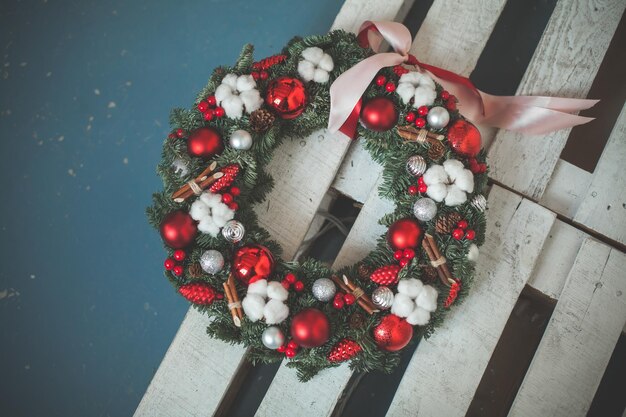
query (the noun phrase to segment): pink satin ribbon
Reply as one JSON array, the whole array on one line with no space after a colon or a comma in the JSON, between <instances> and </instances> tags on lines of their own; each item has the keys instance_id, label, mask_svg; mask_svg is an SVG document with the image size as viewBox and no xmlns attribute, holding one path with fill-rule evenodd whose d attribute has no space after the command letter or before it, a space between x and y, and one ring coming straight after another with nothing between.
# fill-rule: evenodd
<instances>
[{"instance_id":1,"label":"pink satin ribbon","mask_svg":"<svg viewBox=\"0 0 626 417\"><path fill-rule=\"evenodd\" d=\"M333 83L330 88L331 107L329 117L328 130L332 132L340 131L351 138L355 138L361 106L361 97L380 69L401 64L414 65L419 71L428 75L451 94L457 97L459 111L472 122L530 134L542 134L590 122L593 118L569 114L592 107L598 100L535 96L494 96L478 90L468 78L441 68L422 63L409 53L412 42L410 32L404 25L394 22L381 22L365 21L359 30L358 39L361 46L370 47L376 54L365 59L340 75ZM378 53L383 39L387 42L395 52Z\"/></svg>"}]
</instances>

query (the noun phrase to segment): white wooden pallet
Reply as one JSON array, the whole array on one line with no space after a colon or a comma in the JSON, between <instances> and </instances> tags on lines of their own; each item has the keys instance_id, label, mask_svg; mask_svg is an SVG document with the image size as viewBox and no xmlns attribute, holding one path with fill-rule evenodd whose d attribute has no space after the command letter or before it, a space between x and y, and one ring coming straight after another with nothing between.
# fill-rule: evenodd
<instances>
[{"instance_id":1,"label":"white wooden pallet","mask_svg":"<svg viewBox=\"0 0 626 417\"><path fill-rule=\"evenodd\" d=\"M541 139L485 129L494 180L519 194L494 185L489 196L488 237L480 258L473 290L465 303L456 308L433 337L418 346L388 410L388 416L464 416L509 316L526 284L559 301L509 415L584 415L588 409L617 340L626 322L626 256L620 251L590 238L578 225L622 244L626 244L626 189L620 163L626 159L626 109L622 112L593 175L558 159L570 131L560 131ZM336 267L356 262L374 247L375 238L384 231L376 220L391 209L391 203L378 198L376 190L381 170L361 147L342 137L321 131L304 140L287 140L276 152L269 170L278 181L266 204L257 210L262 223L283 246L285 259L294 256L330 187L365 204L335 262ZM139 416L213 416L224 397L232 395L244 371L245 350L206 337L207 318L190 309L134 415ZM584 97L589 89L626 5L622 0L612 0L597 4L582 0L561 0L557 5L517 92ZM434 1L416 36L411 52L424 61L466 75L471 73L505 5L505 0ZM294 371L281 365L257 411L257 416L330 416L352 374L347 365L326 371L307 384L298 383ZM364 19L402 21L413 1L346 0L331 29L356 30ZM557 213L572 221L573 226L555 218ZM584 372L590 377L576 378L571 376ZM310 171L316 172L316 181L310 181Z\"/></svg>"}]
</instances>

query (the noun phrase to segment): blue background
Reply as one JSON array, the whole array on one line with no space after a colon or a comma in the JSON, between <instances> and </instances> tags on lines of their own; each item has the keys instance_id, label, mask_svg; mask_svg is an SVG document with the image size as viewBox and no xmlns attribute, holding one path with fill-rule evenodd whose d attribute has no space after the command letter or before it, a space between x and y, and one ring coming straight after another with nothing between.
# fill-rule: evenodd
<instances>
[{"instance_id":1,"label":"blue background","mask_svg":"<svg viewBox=\"0 0 626 417\"><path fill-rule=\"evenodd\" d=\"M164 137L169 131L167 123L170 107L189 106L215 66L233 63L244 43L255 43L257 59L277 52L293 36L327 32L340 7L341 1L142 1L1 1L0 5L0 122L1 142L0 183L3 196L0 206L0 328L2 332L0 364L0 415L122 416L132 414L171 341L187 309L187 303L176 295L162 273L163 251L158 234L149 227L143 213L152 192L161 186L155 171Z\"/></svg>"}]
</instances>

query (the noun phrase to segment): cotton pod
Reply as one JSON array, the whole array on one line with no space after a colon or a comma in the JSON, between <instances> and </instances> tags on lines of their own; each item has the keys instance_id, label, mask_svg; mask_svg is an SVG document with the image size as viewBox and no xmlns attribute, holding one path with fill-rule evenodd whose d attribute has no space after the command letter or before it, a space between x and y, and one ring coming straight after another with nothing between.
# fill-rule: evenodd
<instances>
[{"instance_id":1,"label":"cotton pod","mask_svg":"<svg viewBox=\"0 0 626 417\"><path fill-rule=\"evenodd\" d=\"M270 299L265 305L263 311L263 315L267 324L278 324L282 322L287 318L289 314L289 310L288 306L281 301L276 299Z\"/></svg>"},{"instance_id":2,"label":"cotton pod","mask_svg":"<svg viewBox=\"0 0 626 417\"><path fill-rule=\"evenodd\" d=\"M234 217L235 212L222 202L221 195L213 193L209 191L205 191L191 205L189 213L192 218L198 222L198 230L203 233L208 234L214 237L217 237L221 229L226 223Z\"/></svg>"},{"instance_id":3,"label":"cotton pod","mask_svg":"<svg viewBox=\"0 0 626 417\"><path fill-rule=\"evenodd\" d=\"M298 63L298 72L301 78L306 81L313 81L317 83L326 83L329 79L329 73L334 69L334 63L331 56L318 47L310 47L303 50L301 55L303 59Z\"/></svg>"},{"instance_id":4,"label":"cotton pod","mask_svg":"<svg viewBox=\"0 0 626 417\"><path fill-rule=\"evenodd\" d=\"M407 295L409 298L414 299L417 297L422 290L424 286L421 280L414 278L410 278L408 279L401 279L399 282L397 287L398 293Z\"/></svg>"},{"instance_id":5,"label":"cotton pod","mask_svg":"<svg viewBox=\"0 0 626 417\"><path fill-rule=\"evenodd\" d=\"M473 192L474 186L474 178L472 172L464 167L463 162L453 159L448 159L441 165L433 165L427 169L423 176L424 182L427 186L426 194L432 199L438 202L444 201L447 206L457 206L467 202L467 193Z\"/></svg>"},{"instance_id":6,"label":"cotton pod","mask_svg":"<svg viewBox=\"0 0 626 417\"><path fill-rule=\"evenodd\" d=\"M243 309L246 316L250 321L255 322L263 318L264 314L264 310L266 303L264 297L256 294L247 294L245 298L243 299L242 304Z\"/></svg>"},{"instance_id":7,"label":"cotton pod","mask_svg":"<svg viewBox=\"0 0 626 417\"><path fill-rule=\"evenodd\" d=\"M264 298L267 297L268 288L268 284L267 280L263 279L262 279L260 280L259 280L249 284L247 290L247 295L254 294L258 295Z\"/></svg>"},{"instance_id":8,"label":"cotton pod","mask_svg":"<svg viewBox=\"0 0 626 417\"><path fill-rule=\"evenodd\" d=\"M225 114L230 118L238 119L242 117L244 111L249 114L260 108L263 102L259 92L256 88L256 83L254 79L251 75L244 75L238 76L234 74L227 74L222 80L220 85L216 89L214 94L218 104L224 108Z\"/></svg>"},{"instance_id":9,"label":"cotton pod","mask_svg":"<svg viewBox=\"0 0 626 417\"><path fill-rule=\"evenodd\" d=\"M412 101L412 107L417 108L423 106L429 106L433 104L437 96L435 88L435 84L429 76L415 71L413 71L402 75L399 80L396 92L400 97L405 105Z\"/></svg>"},{"instance_id":10,"label":"cotton pod","mask_svg":"<svg viewBox=\"0 0 626 417\"><path fill-rule=\"evenodd\" d=\"M284 288L280 282L276 281L272 281L267 284L267 297L273 300L286 301L288 297L288 291Z\"/></svg>"},{"instance_id":11,"label":"cotton pod","mask_svg":"<svg viewBox=\"0 0 626 417\"><path fill-rule=\"evenodd\" d=\"M430 312L434 312L437 307L437 302L438 294L437 290L433 287L428 285L424 285L423 289L415 300L415 304L419 307Z\"/></svg>"},{"instance_id":12,"label":"cotton pod","mask_svg":"<svg viewBox=\"0 0 626 417\"><path fill-rule=\"evenodd\" d=\"M420 307L416 307L406 318L406 320L409 324L422 326L427 324L430 320L430 312Z\"/></svg>"},{"instance_id":13,"label":"cotton pod","mask_svg":"<svg viewBox=\"0 0 626 417\"><path fill-rule=\"evenodd\" d=\"M400 293L395 294L393 303L391 309L391 313L396 315L400 317L407 317L415 308L415 303L408 295Z\"/></svg>"}]
</instances>

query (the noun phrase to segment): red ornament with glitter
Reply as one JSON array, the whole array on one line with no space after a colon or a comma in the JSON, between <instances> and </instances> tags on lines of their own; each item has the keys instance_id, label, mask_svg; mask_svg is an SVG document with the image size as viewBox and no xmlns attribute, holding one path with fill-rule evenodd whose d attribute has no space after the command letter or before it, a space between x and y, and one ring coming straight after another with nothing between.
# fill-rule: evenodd
<instances>
[{"instance_id":1,"label":"red ornament with glitter","mask_svg":"<svg viewBox=\"0 0 626 417\"><path fill-rule=\"evenodd\" d=\"M216 193L223 189L227 188L233 183L237 176L239 172L240 168L238 164L232 164L225 167L220 170L224 175L215 182L209 189L211 192Z\"/></svg>"},{"instance_id":2,"label":"red ornament with glitter","mask_svg":"<svg viewBox=\"0 0 626 417\"><path fill-rule=\"evenodd\" d=\"M418 247L423 235L423 230L416 219L406 218L405 219L401 219L392 224L388 230L387 235L387 241L391 248L395 250Z\"/></svg>"},{"instance_id":3,"label":"red ornament with glitter","mask_svg":"<svg viewBox=\"0 0 626 417\"><path fill-rule=\"evenodd\" d=\"M319 347L328 341L330 333L330 325L327 316L320 310L313 308L308 308L296 314L293 318L291 324L291 337L297 344L305 348Z\"/></svg>"},{"instance_id":4,"label":"red ornament with glitter","mask_svg":"<svg viewBox=\"0 0 626 417\"><path fill-rule=\"evenodd\" d=\"M265 100L266 103L280 118L288 120L296 118L302 114L307 104L307 95L303 82L296 78L286 77L281 77L270 82Z\"/></svg>"},{"instance_id":5,"label":"red ornament with glitter","mask_svg":"<svg viewBox=\"0 0 626 417\"><path fill-rule=\"evenodd\" d=\"M187 140L187 148L189 155L200 158L207 159L222 152L224 148L222 137L215 129L208 127L202 127L191 132Z\"/></svg>"},{"instance_id":6,"label":"red ornament with glitter","mask_svg":"<svg viewBox=\"0 0 626 417\"><path fill-rule=\"evenodd\" d=\"M389 314L383 318L379 324L374 329L373 336L375 341L379 348L387 351L394 352L402 349L409 343L413 335L413 327L403 319L393 314Z\"/></svg>"},{"instance_id":7,"label":"red ornament with glitter","mask_svg":"<svg viewBox=\"0 0 626 417\"><path fill-rule=\"evenodd\" d=\"M163 240L167 245L175 249L180 249L186 247L193 242L197 233L197 228L196 223L186 211L178 210L167 215L160 224L160 233Z\"/></svg>"},{"instance_id":8,"label":"red ornament with glitter","mask_svg":"<svg viewBox=\"0 0 626 417\"><path fill-rule=\"evenodd\" d=\"M274 258L270 251L265 247L260 245L253 244L238 248L233 257L232 266L232 271L235 277L247 285L262 279L268 279L274 270Z\"/></svg>"},{"instance_id":9,"label":"red ornament with glitter","mask_svg":"<svg viewBox=\"0 0 626 417\"><path fill-rule=\"evenodd\" d=\"M361 347L358 343L353 340L349 339L343 339L330 349L331 350L327 356L328 362L340 362L348 360L352 358L362 351Z\"/></svg>"},{"instance_id":10,"label":"red ornament with glitter","mask_svg":"<svg viewBox=\"0 0 626 417\"><path fill-rule=\"evenodd\" d=\"M368 129L381 132L392 129L396 124L398 120L398 111L393 101L386 97L376 97L366 102L361 110L360 119L363 125Z\"/></svg>"},{"instance_id":11,"label":"red ornament with glitter","mask_svg":"<svg viewBox=\"0 0 626 417\"><path fill-rule=\"evenodd\" d=\"M179 293L185 297L189 301L197 305L210 305L214 300L216 296L216 292L214 288L208 284L198 282L200 283L191 283L183 285L179 289Z\"/></svg>"},{"instance_id":12,"label":"red ornament with glitter","mask_svg":"<svg viewBox=\"0 0 626 417\"><path fill-rule=\"evenodd\" d=\"M402 266L396 265L387 265L381 267L377 269L370 275L370 279L377 284L386 286L396 284L398 281L398 274Z\"/></svg>"},{"instance_id":13,"label":"red ornament with glitter","mask_svg":"<svg viewBox=\"0 0 626 417\"><path fill-rule=\"evenodd\" d=\"M481 135L478 129L471 123L465 120L459 119L450 126L447 133L448 141L454 152L463 156L474 157L480 152L481 146Z\"/></svg>"}]
</instances>

